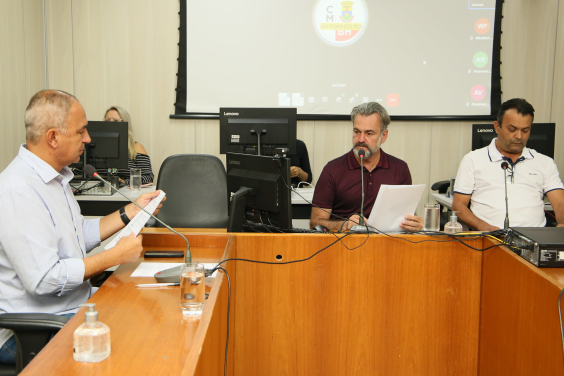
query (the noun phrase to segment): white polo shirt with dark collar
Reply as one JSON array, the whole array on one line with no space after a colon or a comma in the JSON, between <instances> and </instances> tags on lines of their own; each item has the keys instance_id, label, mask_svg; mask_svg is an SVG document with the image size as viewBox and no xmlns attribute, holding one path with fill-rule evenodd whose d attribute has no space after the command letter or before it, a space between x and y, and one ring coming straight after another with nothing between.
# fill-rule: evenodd
<instances>
[{"instance_id":1,"label":"white polo shirt with dark collar","mask_svg":"<svg viewBox=\"0 0 564 376\"><path fill-rule=\"evenodd\" d=\"M503 228L505 216L505 197L504 174L501 163L506 160L509 164L507 171L507 189L510 227L542 227L547 222L544 213L544 196L547 192L557 189L564 189L557 167L552 158L539 153L532 149L524 148L521 155L513 165L511 159L503 156L496 148L496 137L488 146L471 152L464 156L459 167L453 192L471 196L470 205L471 211L479 218L494 226Z\"/></svg>"}]
</instances>

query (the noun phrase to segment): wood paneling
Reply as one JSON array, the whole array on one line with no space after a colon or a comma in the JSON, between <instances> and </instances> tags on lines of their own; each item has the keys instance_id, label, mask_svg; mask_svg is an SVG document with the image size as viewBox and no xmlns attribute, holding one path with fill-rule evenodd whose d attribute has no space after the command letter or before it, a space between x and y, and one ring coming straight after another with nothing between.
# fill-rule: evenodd
<instances>
[{"instance_id":1,"label":"wood paneling","mask_svg":"<svg viewBox=\"0 0 564 376\"><path fill-rule=\"evenodd\" d=\"M564 375L564 365L562 361L562 343L557 305L560 289L564 287L564 271L560 269L540 269L505 249L494 248L484 253L484 261L482 285L482 299L479 376L511 375L516 376L541 375Z\"/></svg>"},{"instance_id":2,"label":"wood paneling","mask_svg":"<svg viewBox=\"0 0 564 376\"><path fill-rule=\"evenodd\" d=\"M228 271L232 282L228 375L466 375L470 376L509 375L526 376L563 374L561 343L556 302L564 281L564 269L538 269L501 246L479 252L452 241L435 242L431 237L415 235L394 238L381 235L355 235L336 241L334 236L321 234L199 234L181 230L187 234L196 258L204 262L237 258L222 264ZM178 306L178 288L136 289L133 284L151 282L152 278L130 278L135 264L121 266L89 301L97 303L101 321L110 325L112 332L112 355L102 363L88 364L72 361L72 332L83 320L83 310L68 323L24 371L23 375L108 375L141 374L222 375L227 324L227 280L221 272L214 281L201 319L183 319ZM144 234L144 246L150 250L181 244L178 236L160 229ZM493 245L490 239L466 240L475 249ZM325 247L329 247L306 261L287 264L280 263L304 259ZM276 265L245 262L244 259L271 262Z\"/></svg>"},{"instance_id":3,"label":"wood paneling","mask_svg":"<svg viewBox=\"0 0 564 376\"><path fill-rule=\"evenodd\" d=\"M453 243L421 243L416 245L380 236L371 236L361 248L350 250L338 243L306 262L283 265L263 265L237 261L235 296L238 300L235 309L235 375L477 375L481 263L482 254ZM303 259L336 240L332 235L243 235L237 238L237 258L276 262L277 254L285 261ZM355 235L342 240L349 248L360 246L367 238ZM423 237L410 236L413 241Z\"/></svg>"},{"instance_id":4,"label":"wood paneling","mask_svg":"<svg viewBox=\"0 0 564 376\"><path fill-rule=\"evenodd\" d=\"M220 375L223 370L223 352L226 329L225 325L227 297L222 273L210 285L206 285L206 290L210 295L201 318L187 318L183 316L179 304L179 286L139 289L135 285L141 283L154 283L154 277L129 277L138 264L144 260L140 258L137 262L121 266L88 301L96 304L100 320L110 326L112 350L111 355L101 363L84 363L72 361L73 331L84 322L84 308L80 310L56 336L24 370L22 375L181 375L186 364L191 362L195 366L203 347L206 356L221 362L202 366L207 370L214 369L214 374ZM206 241L199 241L197 235L187 235L193 244L192 250L196 258L201 262L216 262L231 253L227 252L232 246L227 247L230 235L210 236L212 243L218 245L222 241L223 247L211 247L202 246ZM169 235L149 234L144 240L155 242L154 237L165 237ZM160 259L159 262L178 262L173 259Z\"/></svg>"}]
</instances>

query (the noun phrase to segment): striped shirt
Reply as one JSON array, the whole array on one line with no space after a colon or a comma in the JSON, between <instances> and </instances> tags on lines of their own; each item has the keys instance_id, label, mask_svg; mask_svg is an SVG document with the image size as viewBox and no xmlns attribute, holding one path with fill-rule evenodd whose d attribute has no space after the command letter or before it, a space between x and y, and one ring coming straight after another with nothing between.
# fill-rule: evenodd
<instances>
[{"instance_id":1,"label":"striped shirt","mask_svg":"<svg viewBox=\"0 0 564 376\"><path fill-rule=\"evenodd\" d=\"M128 169L118 169L117 174L120 178L124 180L126 185L130 185L130 169L135 168L140 168L142 173L142 184L152 183L154 179L154 175L152 171L151 163L149 155L137 153L136 161L129 159L128 162Z\"/></svg>"}]
</instances>

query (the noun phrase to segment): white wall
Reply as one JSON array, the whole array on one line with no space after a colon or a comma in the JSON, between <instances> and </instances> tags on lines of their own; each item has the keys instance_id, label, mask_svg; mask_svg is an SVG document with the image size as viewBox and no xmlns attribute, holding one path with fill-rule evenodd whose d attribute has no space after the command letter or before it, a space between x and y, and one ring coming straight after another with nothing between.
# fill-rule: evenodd
<instances>
[{"instance_id":1,"label":"white wall","mask_svg":"<svg viewBox=\"0 0 564 376\"><path fill-rule=\"evenodd\" d=\"M106 108L112 105L124 106L130 112L137 140L145 146L151 157L155 175L166 156L179 153L202 153L219 155L219 126L216 120L170 120L169 116L174 110L178 48L179 0L46 0L48 88L64 89L76 95L85 107L89 120L101 120ZM555 161L560 168L564 169L564 153L558 147L564 139L564 107L564 75L562 68L564 61L564 7L559 7L559 0L530 1L526 0L505 1L504 10L501 61L503 101L516 96L526 98L536 109L536 122L557 122ZM0 0L0 114L0 169L5 168L15 155L19 144L24 141L23 114L27 102L33 93L45 87L43 43L42 0ZM430 185L434 182L455 177L460 158L471 149L471 122L392 122L388 140L383 147L385 151L406 161L410 167L414 183ZM315 181L326 162L350 150L352 135L350 121L303 121L298 123L298 135L308 146ZM206 59L205 52L196 52L192 58Z\"/></svg>"}]
</instances>

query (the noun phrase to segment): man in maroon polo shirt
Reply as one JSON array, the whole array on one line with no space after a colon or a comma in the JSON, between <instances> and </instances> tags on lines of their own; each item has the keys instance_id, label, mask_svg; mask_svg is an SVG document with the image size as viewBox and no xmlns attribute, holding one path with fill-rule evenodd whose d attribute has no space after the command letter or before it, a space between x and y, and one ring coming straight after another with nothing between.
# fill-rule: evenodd
<instances>
[{"instance_id":1,"label":"man in maroon polo shirt","mask_svg":"<svg viewBox=\"0 0 564 376\"><path fill-rule=\"evenodd\" d=\"M359 217L361 198L361 183L359 150L363 148L365 152L363 173L365 187L364 214L366 218L370 215L381 185L411 185L412 181L408 166L405 162L384 152L379 146L387 140L390 118L385 108L374 102L362 104L354 108L351 113L351 119L353 123L353 149L346 154L329 162L324 168L316 185L312 203L318 207L312 207L310 226L322 225L332 230L347 230L359 222ZM405 215L405 219L400 226L403 230L412 231L419 231L423 226L422 218L412 215Z\"/></svg>"}]
</instances>

